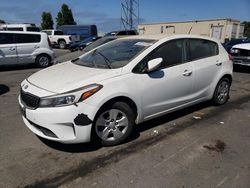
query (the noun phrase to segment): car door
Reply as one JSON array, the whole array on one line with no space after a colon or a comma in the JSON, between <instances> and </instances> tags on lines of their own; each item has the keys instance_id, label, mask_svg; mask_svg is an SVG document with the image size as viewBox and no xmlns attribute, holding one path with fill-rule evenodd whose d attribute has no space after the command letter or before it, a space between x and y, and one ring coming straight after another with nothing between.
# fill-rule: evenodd
<instances>
[{"instance_id":1,"label":"car door","mask_svg":"<svg viewBox=\"0 0 250 188\"><path fill-rule=\"evenodd\" d=\"M30 63L34 62L34 58L33 53L36 49L40 48L40 44L41 36L40 34L22 34L18 33L20 34L16 34L16 39L18 62L21 63Z\"/></svg>"},{"instance_id":2,"label":"car door","mask_svg":"<svg viewBox=\"0 0 250 188\"><path fill-rule=\"evenodd\" d=\"M214 79L217 79L217 75L218 75L222 68L222 62L220 62L218 44L212 41L201 39L188 39L188 43L189 49L188 53L189 55L188 60L193 62L193 66L194 88L194 98L198 100L198 99L202 99L207 97L209 89L213 83Z\"/></svg>"},{"instance_id":3,"label":"car door","mask_svg":"<svg viewBox=\"0 0 250 188\"><path fill-rule=\"evenodd\" d=\"M0 65L3 65L16 64L18 60L17 58L16 45L14 39L14 33L0 33Z\"/></svg>"},{"instance_id":4,"label":"car door","mask_svg":"<svg viewBox=\"0 0 250 188\"><path fill-rule=\"evenodd\" d=\"M186 44L185 39L179 39L167 42L159 47L151 53L140 63L135 67L134 71L139 73L143 71L148 61L157 58L163 58L162 66L157 70L149 73L145 73L139 74L135 76L135 81L140 84L141 100L143 111L144 120L152 118L159 115L177 108L190 102L192 98L191 94L193 86L193 77L192 73L193 67L192 62L186 63Z\"/></svg>"}]
</instances>

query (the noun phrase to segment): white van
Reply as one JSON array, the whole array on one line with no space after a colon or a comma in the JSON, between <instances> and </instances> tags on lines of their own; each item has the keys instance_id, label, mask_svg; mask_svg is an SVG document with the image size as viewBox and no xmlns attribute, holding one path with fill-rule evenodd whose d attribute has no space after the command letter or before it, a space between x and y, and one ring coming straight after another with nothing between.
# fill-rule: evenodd
<instances>
[{"instance_id":1,"label":"white van","mask_svg":"<svg viewBox=\"0 0 250 188\"><path fill-rule=\"evenodd\" d=\"M0 31L0 65L22 64L31 63L36 63L37 66L43 68L49 66L54 58L55 57L54 52L51 47L50 42L46 33L40 32L33 32L13 31Z\"/></svg>"},{"instance_id":2,"label":"white van","mask_svg":"<svg viewBox=\"0 0 250 188\"><path fill-rule=\"evenodd\" d=\"M5 24L0 26L0 30L15 31L25 31L36 32L40 32L40 28L38 27L34 24Z\"/></svg>"}]
</instances>

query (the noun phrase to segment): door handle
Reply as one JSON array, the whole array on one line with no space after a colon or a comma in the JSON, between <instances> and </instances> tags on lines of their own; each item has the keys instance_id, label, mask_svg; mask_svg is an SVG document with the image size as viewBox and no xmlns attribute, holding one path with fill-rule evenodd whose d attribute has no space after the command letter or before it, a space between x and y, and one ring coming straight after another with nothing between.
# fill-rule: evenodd
<instances>
[{"instance_id":1,"label":"door handle","mask_svg":"<svg viewBox=\"0 0 250 188\"><path fill-rule=\"evenodd\" d=\"M40 48L40 47L36 45L36 46L33 47L36 49Z\"/></svg>"},{"instance_id":2,"label":"door handle","mask_svg":"<svg viewBox=\"0 0 250 188\"><path fill-rule=\"evenodd\" d=\"M221 66L222 64L222 62L220 62L215 64L218 66Z\"/></svg>"},{"instance_id":3,"label":"door handle","mask_svg":"<svg viewBox=\"0 0 250 188\"><path fill-rule=\"evenodd\" d=\"M10 51L14 51L15 49L15 47L10 47L9 49Z\"/></svg>"},{"instance_id":4,"label":"door handle","mask_svg":"<svg viewBox=\"0 0 250 188\"><path fill-rule=\"evenodd\" d=\"M192 71L185 70L183 74L183 76L191 76L192 75Z\"/></svg>"}]
</instances>

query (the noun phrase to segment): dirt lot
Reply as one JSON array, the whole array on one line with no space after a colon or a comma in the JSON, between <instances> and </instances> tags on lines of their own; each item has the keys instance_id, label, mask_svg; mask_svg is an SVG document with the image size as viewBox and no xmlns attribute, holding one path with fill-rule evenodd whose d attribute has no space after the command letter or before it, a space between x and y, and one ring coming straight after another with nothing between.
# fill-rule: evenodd
<instances>
[{"instance_id":1,"label":"dirt lot","mask_svg":"<svg viewBox=\"0 0 250 188\"><path fill-rule=\"evenodd\" d=\"M32 133L26 127L22 121L17 101L20 82L33 73L39 70L31 66L23 67L0 68L0 142L0 187L123 187L225 187L250 188L250 74L249 69L241 68L235 71L230 100L226 105L218 107L212 106L208 103L197 105L147 122L137 126L135 135L126 143L115 147L101 147L91 144L66 145L41 141Z\"/></svg>"}]
</instances>

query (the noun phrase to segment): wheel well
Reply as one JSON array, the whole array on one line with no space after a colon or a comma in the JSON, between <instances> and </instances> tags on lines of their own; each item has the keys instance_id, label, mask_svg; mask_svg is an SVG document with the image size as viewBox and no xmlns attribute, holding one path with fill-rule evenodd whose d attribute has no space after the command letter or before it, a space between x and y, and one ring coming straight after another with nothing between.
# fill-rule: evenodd
<instances>
[{"instance_id":1,"label":"wheel well","mask_svg":"<svg viewBox=\"0 0 250 188\"><path fill-rule=\"evenodd\" d=\"M36 60L34 61L37 61L37 58L43 55L47 56L51 61L51 56L45 53L41 53L43 54L40 54L36 56Z\"/></svg>"},{"instance_id":2,"label":"wheel well","mask_svg":"<svg viewBox=\"0 0 250 188\"><path fill-rule=\"evenodd\" d=\"M137 106L133 100L128 97L122 96L118 97L116 97L111 99L104 103L98 111L97 114L104 108L113 104L116 102L124 102L130 106L133 111L136 115L137 117Z\"/></svg>"},{"instance_id":3,"label":"wheel well","mask_svg":"<svg viewBox=\"0 0 250 188\"><path fill-rule=\"evenodd\" d=\"M63 39L58 39L58 43L61 41L67 42Z\"/></svg>"},{"instance_id":4,"label":"wheel well","mask_svg":"<svg viewBox=\"0 0 250 188\"><path fill-rule=\"evenodd\" d=\"M224 75L221 79L224 78L228 78L230 82L231 85L232 81L232 76L229 74Z\"/></svg>"}]
</instances>

